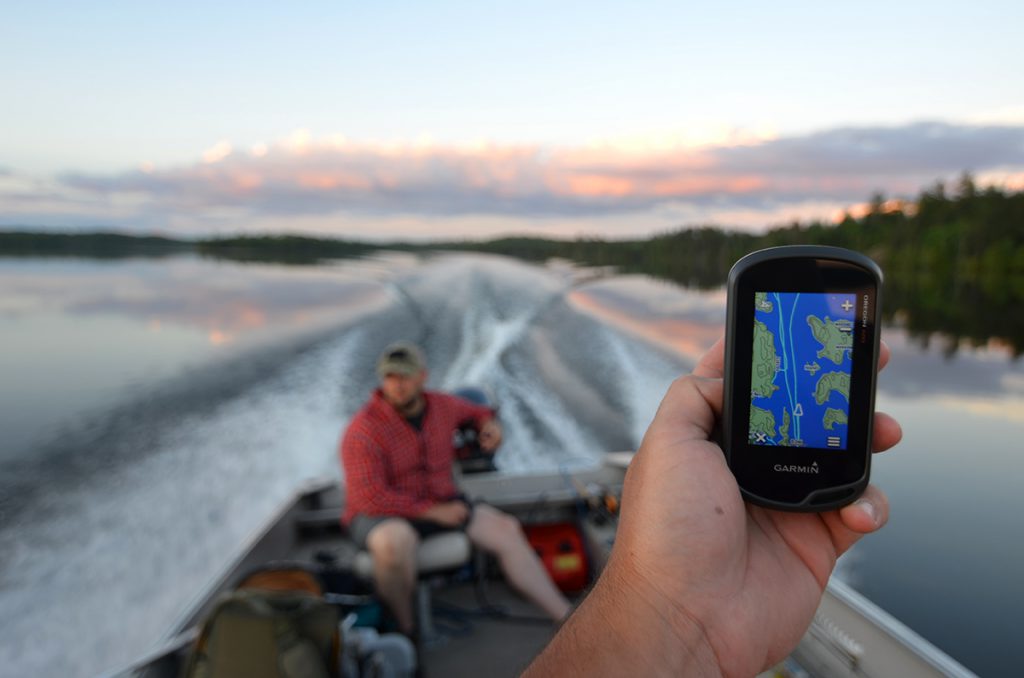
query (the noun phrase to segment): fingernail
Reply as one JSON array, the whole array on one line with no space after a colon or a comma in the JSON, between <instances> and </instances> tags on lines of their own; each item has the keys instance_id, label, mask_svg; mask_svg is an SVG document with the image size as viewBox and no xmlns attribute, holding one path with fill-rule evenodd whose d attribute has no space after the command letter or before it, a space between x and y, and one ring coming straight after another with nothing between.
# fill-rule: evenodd
<instances>
[{"instance_id":1,"label":"fingernail","mask_svg":"<svg viewBox=\"0 0 1024 678\"><path fill-rule=\"evenodd\" d=\"M861 499L855 502L855 504L860 510L868 515L871 520L872 524L877 525L877 517L876 510L873 504L866 499Z\"/></svg>"}]
</instances>

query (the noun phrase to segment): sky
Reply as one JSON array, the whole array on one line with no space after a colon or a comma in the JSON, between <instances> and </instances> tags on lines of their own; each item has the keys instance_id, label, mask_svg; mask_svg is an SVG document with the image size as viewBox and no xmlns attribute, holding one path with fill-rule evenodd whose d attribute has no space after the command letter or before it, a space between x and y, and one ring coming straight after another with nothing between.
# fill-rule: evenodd
<instances>
[{"instance_id":1,"label":"sky","mask_svg":"<svg viewBox=\"0 0 1024 678\"><path fill-rule=\"evenodd\" d=\"M0 36L0 226L67 231L99 228L187 237L248 232L296 232L367 240L495 237L502 234L637 238L697 224L757 231L796 219L833 219L876 194L910 198L927 186L970 172L982 183L1024 189L1024 42L1018 38L1024 12L1021 2L942 3L890 1L857 3L503 2L317 2L22 2L4 7Z\"/></svg>"}]
</instances>

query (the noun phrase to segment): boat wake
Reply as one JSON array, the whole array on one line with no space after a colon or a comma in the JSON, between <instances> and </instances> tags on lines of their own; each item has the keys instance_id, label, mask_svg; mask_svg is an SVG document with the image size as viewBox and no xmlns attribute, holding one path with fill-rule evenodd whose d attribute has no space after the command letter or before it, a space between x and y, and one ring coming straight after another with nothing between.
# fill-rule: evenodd
<instances>
[{"instance_id":1,"label":"boat wake","mask_svg":"<svg viewBox=\"0 0 1024 678\"><path fill-rule=\"evenodd\" d=\"M306 344L279 347L186 377L157 395L108 414L84 436L63 436L60 450L19 471L17 502L9 502L0 536L0 606L4 610L6 639L0 647L0 663L18 675L91 675L122 665L161 640L172 623L301 481L318 476L341 477L336 452L339 434L375 385L374 364L379 351L390 342L408 338L424 346L430 363L429 387L444 390L473 385L489 390L498 405L507 436L495 464L508 473L579 467L595 462L602 452L635 448L670 380L690 367L684 359L577 309L566 296L581 283L576 271L543 269L495 257L439 256L381 281L394 299L386 309L368 312Z\"/></svg>"}]
</instances>

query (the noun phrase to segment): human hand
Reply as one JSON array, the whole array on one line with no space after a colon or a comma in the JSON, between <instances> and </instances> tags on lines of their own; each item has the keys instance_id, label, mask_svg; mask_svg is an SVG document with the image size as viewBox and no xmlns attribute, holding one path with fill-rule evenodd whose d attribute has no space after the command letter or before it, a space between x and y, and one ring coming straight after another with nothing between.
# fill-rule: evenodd
<instances>
[{"instance_id":1,"label":"human hand","mask_svg":"<svg viewBox=\"0 0 1024 678\"><path fill-rule=\"evenodd\" d=\"M879 529L888 520L888 503L884 494L872 484L854 504L825 513L792 513L771 510L744 503L720 447L709 439L722 410L724 348L721 339L700 361L692 376L679 378L669 390L629 470L624 489L617 541L609 568L642 591L641 598L655 603L668 618L680 623L682 633L692 633L695 623L717 660L721 672L728 676L753 675L783 659L799 641L810 623L838 557L866 533ZM894 446L902 436L899 425L889 415L875 414L873 448L877 452ZM890 351L883 343L879 364L881 369L889 359Z\"/></svg>"},{"instance_id":2,"label":"human hand","mask_svg":"<svg viewBox=\"0 0 1024 678\"><path fill-rule=\"evenodd\" d=\"M450 527L458 527L464 525L469 517L469 508L466 503L457 500L435 504L416 517L428 520Z\"/></svg>"},{"instance_id":3,"label":"human hand","mask_svg":"<svg viewBox=\"0 0 1024 678\"><path fill-rule=\"evenodd\" d=\"M478 434L478 439L481 449L487 452L494 452L502 442L502 428L498 420L493 418L488 420L482 425Z\"/></svg>"},{"instance_id":4,"label":"human hand","mask_svg":"<svg viewBox=\"0 0 1024 678\"><path fill-rule=\"evenodd\" d=\"M529 676L603 674L751 676L780 661L795 647L811 622L838 557L866 533L879 529L888 519L888 502L883 493L871 484L854 504L825 513L787 513L745 504L720 447L710 439L722 409L724 344L721 339L701 360L692 375L676 380L666 395L625 478L618 531L611 557L594 589L525 674ZM876 452L890 448L901 439L901 428L890 416L875 414L873 448ZM879 368L888 361L890 352L882 343Z\"/></svg>"}]
</instances>

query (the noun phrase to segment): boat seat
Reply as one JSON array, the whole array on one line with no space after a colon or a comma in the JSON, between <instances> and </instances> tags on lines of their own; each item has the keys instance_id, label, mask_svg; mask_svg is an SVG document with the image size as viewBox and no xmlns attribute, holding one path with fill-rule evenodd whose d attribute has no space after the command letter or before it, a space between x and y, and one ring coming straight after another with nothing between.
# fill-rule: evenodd
<instances>
[{"instance_id":1,"label":"boat seat","mask_svg":"<svg viewBox=\"0 0 1024 678\"><path fill-rule=\"evenodd\" d=\"M453 531L433 535L422 540L417 551L417 569L420 577L460 568L470 561L472 550L468 537L463 532ZM367 550L360 550L355 557L354 568L357 575L366 579L371 579L373 575L373 558Z\"/></svg>"},{"instance_id":2,"label":"boat seat","mask_svg":"<svg viewBox=\"0 0 1024 678\"><path fill-rule=\"evenodd\" d=\"M436 629L433 620L431 592L434 584L446 574L462 568L470 562L472 555L472 546L467 536L463 532L453 531L432 535L421 540L417 553L417 564L418 578L415 600L415 614L421 642L428 646L441 642L444 638ZM360 550L356 555L353 565L356 575L372 581L373 573L373 557L367 550Z\"/></svg>"}]
</instances>

